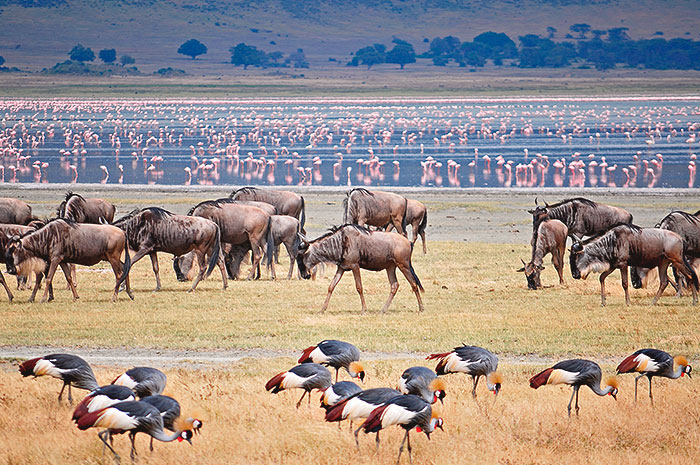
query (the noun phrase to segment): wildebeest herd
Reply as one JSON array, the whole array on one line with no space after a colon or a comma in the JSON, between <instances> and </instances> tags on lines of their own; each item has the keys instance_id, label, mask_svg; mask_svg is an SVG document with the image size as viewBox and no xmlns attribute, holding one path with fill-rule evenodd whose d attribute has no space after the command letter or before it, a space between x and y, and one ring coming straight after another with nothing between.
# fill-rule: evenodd
<instances>
[{"instance_id":1,"label":"wildebeest herd","mask_svg":"<svg viewBox=\"0 0 700 465\"><path fill-rule=\"evenodd\" d=\"M53 276L60 265L75 299L77 299L75 265L93 265L104 260L110 263L115 277L114 302L122 286L133 300L129 279L130 268L146 255L150 257L156 281L155 292L162 288L157 253L162 252L174 255L173 267L179 280L193 279L191 291L218 266L225 290L229 279L237 279L241 262L250 251L251 266L248 279L258 278L264 262L274 280L275 249L283 243L289 255L290 267L286 278L291 279L296 261L301 278L309 279L318 265L337 265L322 310L327 308L332 293L345 271L352 271L364 313L366 307L360 273L361 268L375 271L386 270L390 286L390 295L382 310L387 311L399 287L396 275L396 268L405 276L417 298L419 311L423 310L421 295L423 288L411 262L413 246L418 236L422 237L424 253L427 210L423 203L392 193L355 188L349 191L343 202L343 224L310 241L306 236L304 228L306 217L304 198L293 192L246 187L234 191L228 198L203 201L192 207L186 215L175 214L158 207L139 208L115 220L115 206L101 199L86 198L76 193L68 193L57 209L57 218L40 220L31 215L31 207L16 199L1 199L0 221L9 223L0 225L2 253L8 272L25 280L33 273L35 280L30 302L34 299L44 277L46 281L42 302L53 299ZM13 296L1 273L0 279L11 301ZM407 239L407 225L412 227L412 240ZM195 259L198 266L197 276L193 275ZM393 227L399 233L385 232Z\"/></svg>"},{"instance_id":2,"label":"wildebeest herd","mask_svg":"<svg viewBox=\"0 0 700 465\"><path fill-rule=\"evenodd\" d=\"M691 261L700 257L700 221L699 212L692 214L680 211L672 211L653 228L641 228L632 223L633 215L621 208L602 204L583 198L573 198L551 205L539 206L535 198L536 208L528 211L533 215L532 258L518 271L524 272L530 289L541 289L540 273L544 256L551 253L553 264L559 275L560 285L563 281L564 254L567 236L573 240L569 258L572 277L576 279L586 279L591 272L600 272L602 306L606 305L605 288L605 278L617 269L620 269L626 304L630 304L628 285L630 268L634 288L640 288L650 269L657 269L660 284L652 304L656 303L669 283L667 271L670 264L678 278L671 283L680 295L683 285L690 287L693 297L693 304L697 304L698 278Z\"/></svg>"}]
</instances>

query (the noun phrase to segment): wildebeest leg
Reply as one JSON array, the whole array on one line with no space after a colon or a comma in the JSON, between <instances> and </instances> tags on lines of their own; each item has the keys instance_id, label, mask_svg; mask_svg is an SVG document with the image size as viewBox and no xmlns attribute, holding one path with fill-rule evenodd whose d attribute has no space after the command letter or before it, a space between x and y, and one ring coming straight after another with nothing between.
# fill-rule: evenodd
<instances>
[{"instance_id":1,"label":"wildebeest leg","mask_svg":"<svg viewBox=\"0 0 700 465\"><path fill-rule=\"evenodd\" d=\"M72 277L72 270L70 265L66 263L62 262L60 265L65 276L68 284L68 286L71 291L73 295L73 302L79 299Z\"/></svg>"},{"instance_id":2,"label":"wildebeest leg","mask_svg":"<svg viewBox=\"0 0 700 465\"><path fill-rule=\"evenodd\" d=\"M366 313L366 305L363 293L363 289L361 279L360 270L359 266L354 266L352 270L355 281L356 289L360 297L362 308L362 313ZM385 307L384 311L390 302L391 298Z\"/></svg>"},{"instance_id":3,"label":"wildebeest leg","mask_svg":"<svg viewBox=\"0 0 700 465\"><path fill-rule=\"evenodd\" d=\"M115 278L115 286L113 295L112 302L116 302L118 297L119 287L119 281L125 267L120 260L121 250L117 253L113 253L112 255L108 255L107 259L112 267ZM127 294L133 301L133 297L130 288L129 277L128 274L125 280Z\"/></svg>"},{"instance_id":4,"label":"wildebeest leg","mask_svg":"<svg viewBox=\"0 0 700 465\"><path fill-rule=\"evenodd\" d=\"M152 267L155 275L156 281L156 287L153 292L158 292L161 288L161 283L159 275L159 265L158 261L157 254L156 252L151 252L149 255L152 263ZM133 261L132 264L133 266Z\"/></svg>"},{"instance_id":5,"label":"wildebeest leg","mask_svg":"<svg viewBox=\"0 0 700 465\"><path fill-rule=\"evenodd\" d=\"M658 268L658 272L660 284L659 288L652 302L652 305L655 305L665 289L667 287L668 283L667 268L668 270L669 260L663 260Z\"/></svg>"},{"instance_id":6,"label":"wildebeest leg","mask_svg":"<svg viewBox=\"0 0 700 465\"><path fill-rule=\"evenodd\" d=\"M52 284L52 280L55 273L57 266L58 268L58 263L54 261L53 260L50 264L48 272L46 278L46 286L42 300L42 303L47 301L48 297L49 288Z\"/></svg>"},{"instance_id":7,"label":"wildebeest leg","mask_svg":"<svg viewBox=\"0 0 700 465\"><path fill-rule=\"evenodd\" d=\"M693 305L697 305L697 293L698 289L695 287L693 278L692 271L689 264L687 267L685 263L673 263L674 267L674 270L676 270L684 276L688 285L691 289L693 297ZM680 280L678 287L680 290Z\"/></svg>"},{"instance_id":8,"label":"wildebeest leg","mask_svg":"<svg viewBox=\"0 0 700 465\"><path fill-rule=\"evenodd\" d=\"M293 257L291 250L292 250L292 246L285 243L285 247L288 253L290 262L290 265L287 278L289 280L291 280L294 268L295 257Z\"/></svg>"},{"instance_id":9,"label":"wildebeest leg","mask_svg":"<svg viewBox=\"0 0 700 465\"><path fill-rule=\"evenodd\" d=\"M35 298L44 276L43 273L36 273L35 284L31 295L29 299L29 302L34 302ZM52 291L51 294L53 294Z\"/></svg>"},{"instance_id":10,"label":"wildebeest leg","mask_svg":"<svg viewBox=\"0 0 700 465\"><path fill-rule=\"evenodd\" d=\"M188 292L194 292L198 284L204 276L207 267L206 260L206 254L202 251L195 249L195 255L197 259L198 263L199 269L198 273L191 287Z\"/></svg>"},{"instance_id":11,"label":"wildebeest leg","mask_svg":"<svg viewBox=\"0 0 700 465\"><path fill-rule=\"evenodd\" d=\"M385 313L387 310L398 290L399 286L396 275L396 266L389 266L386 270L390 285L390 293L389 297L384 306L381 313Z\"/></svg>"},{"instance_id":12,"label":"wildebeest leg","mask_svg":"<svg viewBox=\"0 0 700 465\"><path fill-rule=\"evenodd\" d=\"M415 295L417 299L419 308L419 312L422 312L424 309L422 301L420 294L420 290L416 282L410 269L400 264L398 266L400 270L403 274L411 286Z\"/></svg>"},{"instance_id":13,"label":"wildebeest leg","mask_svg":"<svg viewBox=\"0 0 700 465\"><path fill-rule=\"evenodd\" d=\"M600 280L601 288L601 305L604 306L606 305L605 290L605 285L604 283L606 278L614 271L615 271L615 268L612 268L602 273L601 274L599 280Z\"/></svg>"},{"instance_id":14,"label":"wildebeest leg","mask_svg":"<svg viewBox=\"0 0 700 465\"><path fill-rule=\"evenodd\" d=\"M562 285L564 284L563 276L564 260L563 262L564 253L564 249L560 250L555 250L552 255L552 259L553 265L558 273L559 279L559 284Z\"/></svg>"},{"instance_id":15,"label":"wildebeest leg","mask_svg":"<svg viewBox=\"0 0 700 465\"><path fill-rule=\"evenodd\" d=\"M5 289L6 292L8 296L9 301L11 302L13 300L13 296L7 284L1 271L0 272L0 282Z\"/></svg>"},{"instance_id":16,"label":"wildebeest leg","mask_svg":"<svg viewBox=\"0 0 700 465\"><path fill-rule=\"evenodd\" d=\"M220 254L217 264L220 270L222 276L223 290L227 289L228 284L227 283L227 272L223 255Z\"/></svg>"},{"instance_id":17,"label":"wildebeest leg","mask_svg":"<svg viewBox=\"0 0 700 465\"><path fill-rule=\"evenodd\" d=\"M421 239L422 243L423 251L424 254L427 254L427 249L425 235L425 231L421 231L420 234Z\"/></svg>"},{"instance_id":18,"label":"wildebeest leg","mask_svg":"<svg viewBox=\"0 0 700 465\"><path fill-rule=\"evenodd\" d=\"M252 263L251 270L247 279L252 281L255 277L256 270L260 262L262 256L262 252L261 248L260 243L253 240L253 238L250 238L251 248L251 261Z\"/></svg>"},{"instance_id":19,"label":"wildebeest leg","mask_svg":"<svg viewBox=\"0 0 700 465\"><path fill-rule=\"evenodd\" d=\"M402 218L401 216L395 217L397 216L392 216L391 220L398 233L404 236L405 237L407 237L407 231L405 231L402 227Z\"/></svg>"},{"instance_id":20,"label":"wildebeest leg","mask_svg":"<svg viewBox=\"0 0 700 465\"><path fill-rule=\"evenodd\" d=\"M630 304L629 292L628 287L628 266L622 266L621 268L620 266L621 280L622 286L625 293L625 301L627 306L631 305Z\"/></svg>"},{"instance_id":21,"label":"wildebeest leg","mask_svg":"<svg viewBox=\"0 0 700 465\"><path fill-rule=\"evenodd\" d=\"M70 270L69 274L64 273L66 277L67 280L66 289L71 290L72 290L71 285L68 283L69 275L71 280L72 279L73 283L73 287L77 287L77 280L76 265L74 264L70 264Z\"/></svg>"},{"instance_id":22,"label":"wildebeest leg","mask_svg":"<svg viewBox=\"0 0 700 465\"><path fill-rule=\"evenodd\" d=\"M320 312L324 312L327 308L333 291L344 274L344 270L338 267L336 273L329 286L328 293L325 301Z\"/></svg>"}]
</instances>

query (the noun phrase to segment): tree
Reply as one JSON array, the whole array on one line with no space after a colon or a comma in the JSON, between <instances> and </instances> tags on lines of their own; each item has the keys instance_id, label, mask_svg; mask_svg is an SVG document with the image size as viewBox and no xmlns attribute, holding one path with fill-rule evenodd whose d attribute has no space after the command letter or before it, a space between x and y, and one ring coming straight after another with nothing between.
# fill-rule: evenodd
<instances>
[{"instance_id":1,"label":"tree","mask_svg":"<svg viewBox=\"0 0 700 465\"><path fill-rule=\"evenodd\" d=\"M309 68L309 64L306 59L303 49L299 48L298 47L297 51L290 54L289 57L290 62L293 63L293 68Z\"/></svg>"},{"instance_id":2,"label":"tree","mask_svg":"<svg viewBox=\"0 0 700 465\"><path fill-rule=\"evenodd\" d=\"M608 41L613 42L626 41L630 39L626 31L629 29L626 27L619 27L613 28L608 30Z\"/></svg>"},{"instance_id":3,"label":"tree","mask_svg":"<svg viewBox=\"0 0 700 465\"><path fill-rule=\"evenodd\" d=\"M69 53L69 56L72 61L77 61L81 62L90 61L94 61L95 55L93 51L89 48L85 48L80 44L78 44L73 47Z\"/></svg>"},{"instance_id":4,"label":"tree","mask_svg":"<svg viewBox=\"0 0 700 465\"><path fill-rule=\"evenodd\" d=\"M504 33L498 33L490 31L476 36L473 41L476 44L483 44L487 49L486 54L482 53L483 58L513 58L517 57L517 48L514 42Z\"/></svg>"},{"instance_id":5,"label":"tree","mask_svg":"<svg viewBox=\"0 0 700 465\"><path fill-rule=\"evenodd\" d=\"M365 65L370 69L373 65L387 62L386 61L386 47L382 44L373 44L375 45L361 48L356 53L353 62Z\"/></svg>"},{"instance_id":6,"label":"tree","mask_svg":"<svg viewBox=\"0 0 700 465\"><path fill-rule=\"evenodd\" d=\"M114 49L104 49L100 50L98 55L100 59L101 60L105 63L112 63L117 60L116 59L116 50Z\"/></svg>"},{"instance_id":7,"label":"tree","mask_svg":"<svg viewBox=\"0 0 700 465\"><path fill-rule=\"evenodd\" d=\"M591 30L591 26L585 23L576 23L578 24L573 24L569 29L573 32L578 33L580 39L584 39L586 38L586 34Z\"/></svg>"},{"instance_id":8,"label":"tree","mask_svg":"<svg viewBox=\"0 0 700 465\"><path fill-rule=\"evenodd\" d=\"M197 56L201 55L206 54L208 50L206 46L202 43L195 39L190 39L182 44L178 49L177 53L189 56L194 60Z\"/></svg>"},{"instance_id":9,"label":"tree","mask_svg":"<svg viewBox=\"0 0 700 465\"><path fill-rule=\"evenodd\" d=\"M135 63L135 59L132 57L128 55L122 55L120 59L121 64L125 66L128 65L133 64Z\"/></svg>"},{"instance_id":10,"label":"tree","mask_svg":"<svg viewBox=\"0 0 700 465\"><path fill-rule=\"evenodd\" d=\"M244 43L240 43L229 49L231 56L231 63L237 66L243 66L245 70L246 68L251 65L259 67L265 65L267 61L267 55L262 51L258 49L254 46L250 46Z\"/></svg>"},{"instance_id":11,"label":"tree","mask_svg":"<svg viewBox=\"0 0 700 465\"><path fill-rule=\"evenodd\" d=\"M5 62L5 61L4 57L0 56L0 66L3 66Z\"/></svg>"},{"instance_id":12,"label":"tree","mask_svg":"<svg viewBox=\"0 0 700 465\"><path fill-rule=\"evenodd\" d=\"M386 62L389 63L399 64L401 69L404 69L405 64L416 63L416 54L413 45L407 42L397 38L394 38L392 42L395 44L394 48L386 54Z\"/></svg>"},{"instance_id":13,"label":"tree","mask_svg":"<svg viewBox=\"0 0 700 465\"><path fill-rule=\"evenodd\" d=\"M547 28L548 38L553 39L555 34L557 31L557 29L551 26L548 26Z\"/></svg>"}]
</instances>

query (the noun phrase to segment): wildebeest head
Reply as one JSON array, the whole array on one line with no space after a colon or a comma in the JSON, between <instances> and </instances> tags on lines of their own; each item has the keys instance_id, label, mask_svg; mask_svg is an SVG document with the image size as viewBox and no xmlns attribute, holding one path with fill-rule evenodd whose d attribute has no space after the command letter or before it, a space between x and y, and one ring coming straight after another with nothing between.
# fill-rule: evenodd
<instances>
[{"instance_id":1,"label":"wildebeest head","mask_svg":"<svg viewBox=\"0 0 700 465\"><path fill-rule=\"evenodd\" d=\"M13 236L6 247L5 254L5 260L7 271L10 275L25 276L29 276L32 272L41 273L45 272L47 265L45 261L35 256L23 246L19 236Z\"/></svg>"},{"instance_id":2,"label":"wildebeest head","mask_svg":"<svg viewBox=\"0 0 700 465\"><path fill-rule=\"evenodd\" d=\"M639 289L643 287L643 280L647 273L648 273L649 269L645 268L635 267L630 267L630 276L632 285L634 289Z\"/></svg>"},{"instance_id":3,"label":"wildebeest head","mask_svg":"<svg viewBox=\"0 0 700 465\"><path fill-rule=\"evenodd\" d=\"M584 246L580 238L573 236L573 242L572 246L570 250L570 266L573 279L586 279L589 272L587 269L583 276L580 268L584 266L582 262L585 255L584 250Z\"/></svg>"},{"instance_id":4,"label":"wildebeest head","mask_svg":"<svg viewBox=\"0 0 700 465\"><path fill-rule=\"evenodd\" d=\"M310 251L309 250L309 243L306 239L302 234L298 234L300 242L298 249L298 253L296 258L299 271L300 274L303 279L311 279L311 274L310 269L307 267L306 262L308 259Z\"/></svg>"},{"instance_id":5,"label":"wildebeest head","mask_svg":"<svg viewBox=\"0 0 700 465\"><path fill-rule=\"evenodd\" d=\"M540 272L546 268L540 265L534 265L532 262L526 263L521 259L522 264L523 262L523 267L517 270L517 272L524 272L527 280L529 290L536 290L542 288L540 277Z\"/></svg>"},{"instance_id":6,"label":"wildebeest head","mask_svg":"<svg viewBox=\"0 0 700 465\"><path fill-rule=\"evenodd\" d=\"M190 252L181 256L173 258L173 268L175 272L177 280L181 282L184 282L192 280L194 272L194 268L193 264L195 256L193 252Z\"/></svg>"}]
</instances>

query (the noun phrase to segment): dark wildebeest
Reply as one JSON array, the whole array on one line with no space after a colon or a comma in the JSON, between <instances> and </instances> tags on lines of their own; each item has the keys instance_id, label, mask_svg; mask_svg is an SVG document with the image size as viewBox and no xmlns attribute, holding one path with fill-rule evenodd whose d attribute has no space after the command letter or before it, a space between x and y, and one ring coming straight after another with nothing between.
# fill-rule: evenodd
<instances>
[{"instance_id":1,"label":"dark wildebeest","mask_svg":"<svg viewBox=\"0 0 700 465\"><path fill-rule=\"evenodd\" d=\"M0 224L0 256L3 264L5 261L5 253L7 246L12 238L15 236L22 236L35 230L34 227L15 224ZM10 303L13 299L13 296L7 284L1 270L0 272L0 283L5 289ZM43 278L43 272L36 272L36 279L39 280ZM19 289L21 276L17 276L17 284Z\"/></svg>"},{"instance_id":2,"label":"dark wildebeest","mask_svg":"<svg viewBox=\"0 0 700 465\"><path fill-rule=\"evenodd\" d=\"M655 227L675 232L682 238L684 245L684 253L687 257L700 258L700 220L697 216L699 212L692 214L681 211L673 211L664 217ZM642 268L633 267L631 270L631 280L634 288L641 288L643 281L649 270ZM682 277L674 267L674 273L677 277L678 287L672 282L670 283L680 291L685 284Z\"/></svg>"},{"instance_id":3,"label":"dark wildebeest","mask_svg":"<svg viewBox=\"0 0 700 465\"><path fill-rule=\"evenodd\" d=\"M337 264L337 271L329 286L328 293L321 311L325 311L328 306L332 293L346 270L352 270L355 279L356 289L360 296L363 314L366 310L360 273L360 268L375 271L386 270L391 287L389 298L382 309L382 313L386 312L399 287L396 275L396 267L400 269L410 284L417 298L419 311L423 311L423 305L420 294L423 288L411 264L412 245L408 239L400 235L381 231L371 231L364 227L353 224L347 224L332 228L329 232L309 242L302 239L297 257L297 263L303 279L309 279L311 275L310 270L319 263L328 262Z\"/></svg>"},{"instance_id":4,"label":"dark wildebeest","mask_svg":"<svg viewBox=\"0 0 700 465\"><path fill-rule=\"evenodd\" d=\"M254 187L244 187L234 191L230 194L230 198L236 200L265 202L276 207L276 214L291 216L297 218L300 222L302 230L305 224L305 202L303 197L293 192L280 190L266 189L262 189Z\"/></svg>"},{"instance_id":5,"label":"dark wildebeest","mask_svg":"<svg viewBox=\"0 0 700 465\"><path fill-rule=\"evenodd\" d=\"M42 301L46 302L55 271L60 264L72 291L74 300L79 298L68 268L69 263L91 266L105 260L112 266L116 281L112 301L116 301L120 285L125 282L127 295L133 299L130 287L128 275L131 264L125 232L111 225L98 225L78 223L64 218L57 218L46 223L44 227L28 234L21 238L15 236L8 246L6 252L7 269L10 274L22 274L26 276L31 271L44 271L48 265L46 276L46 287ZM40 284L38 279L29 301L33 301ZM125 255L125 263L121 263L120 258L123 251Z\"/></svg>"},{"instance_id":6,"label":"dark wildebeest","mask_svg":"<svg viewBox=\"0 0 700 465\"><path fill-rule=\"evenodd\" d=\"M18 199L12 198L0 198L0 223L5 224L13 224L26 225L30 222L35 219L32 215L32 209L28 204Z\"/></svg>"},{"instance_id":7,"label":"dark wildebeest","mask_svg":"<svg viewBox=\"0 0 700 465\"><path fill-rule=\"evenodd\" d=\"M539 206L535 198L536 209L527 211L533 215L533 233L531 244L535 246L539 224L546 219L558 219L567 226L569 237L576 236L580 238L601 234L618 224L632 224L632 215L625 210L618 207L600 204L584 198L573 198L551 205Z\"/></svg>"},{"instance_id":8,"label":"dark wildebeest","mask_svg":"<svg viewBox=\"0 0 700 465\"><path fill-rule=\"evenodd\" d=\"M693 283L693 304L697 304L698 277L683 254L683 242L679 235L671 231L654 228L640 228L634 225L622 224L614 227L604 234L583 242L575 237L570 254L570 263L573 279L585 279L592 272L600 272L601 294L602 306L606 305L604 279L616 269L620 269L626 304L630 305L627 267L634 266L649 268L658 267L660 286L651 304L655 304L668 284L667 269L671 263Z\"/></svg>"},{"instance_id":9,"label":"dark wildebeest","mask_svg":"<svg viewBox=\"0 0 700 465\"><path fill-rule=\"evenodd\" d=\"M524 272L527 279L529 289L534 290L542 288L540 277L540 271L545 269L542 265L545 256L551 253L552 257L552 262L559 276L559 283L564 285L563 275L564 257L568 232L567 227L560 220L547 220L540 223L538 230L536 243L532 247L532 254L530 262L526 263L521 259L524 266L517 272Z\"/></svg>"},{"instance_id":10,"label":"dark wildebeest","mask_svg":"<svg viewBox=\"0 0 700 465\"><path fill-rule=\"evenodd\" d=\"M212 221L202 217L194 216L177 215L157 207L150 207L139 210L135 210L114 222L113 225L123 230L127 236L129 247L135 253L132 259L132 266L146 255L150 256L154 273L156 278L156 287L154 292L161 289L157 252L164 252L179 256L194 250L199 266L199 272L189 292L194 291L201 280L209 275L220 260L220 234L218 226ZM220 263L224 288L227 284L223 263ZM206 262L206 255L210 256L207 269Z\"/></svg>"},{"instance_id":11,"label":"dark wildebeest","mask_svg":"<svg viewBox=\"0 0 700 465\"><path fill-rule=\"evenodd\" d=\"M253 279L258 265L263 255L263 250L267 249L268 257L272 257L274 250L274 243L271 232L270 223L270 216L257 207L242 205L229 198L205 201L191 208L187 216L200 216L211 220L219 226L221 243L236 245L250 243L252 251L252 267L248 279ZM179 278L184 275L179 268L181 259L174 260L174 267Z\"/></svg>"},{"instance_id":12,"label":"dark wildebeest","mask_svg":"<svg viewBox=\"0 0 700 465\"><path fill-rule=\"evenodd\" d=\"M427 225L427 207L422 203L416 200L411 199L407 199L406 210L406 224L412 226L412 236L411 243L414 245L419 235L422 239L423 253L427 253L425 234L425 230ZM393 228L393 223L389 223L385 231L391 231Z\"/></svg>"},{"instance_id":13,"label":"dark wildebeest","mask_svg":"<svg viewBox=\"0 0 700 465\"><path fill-rule=\"evenodd\" d=\"M66 196L64 201L60 204L57 212L59 218L65 218L80 223L90 223L95 224L110 223L114 220L114 216L116 211L115 206L110 203L98 198L85 198L78 194L69 192Z\"/></svg>"},{"instance_id":14,"label":"dark wildebeest","mask_svg":"<svg viewBox=\"0 0 700 465\"><path fill-rule=\"evenodd\" d=\"M384 229L390 222L400 234L406 236L407 216L407 199L402 196L390 192L376 191L372 192L363 188L354 188L347 193L343 203L343 223L348 224L357 224L361 226L372 226Z\"/></svg>"}]
</instances>

